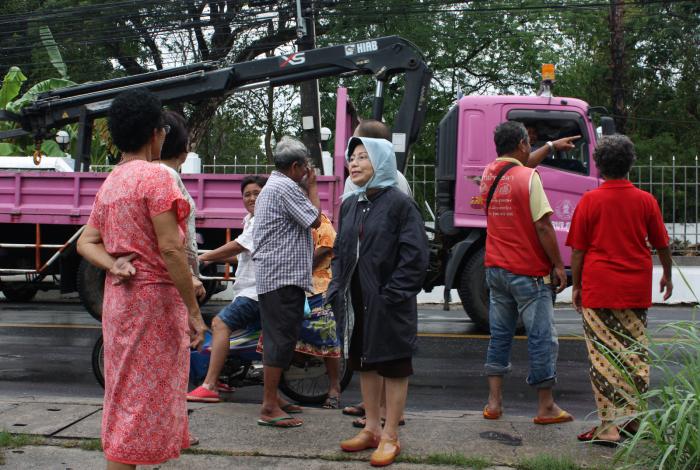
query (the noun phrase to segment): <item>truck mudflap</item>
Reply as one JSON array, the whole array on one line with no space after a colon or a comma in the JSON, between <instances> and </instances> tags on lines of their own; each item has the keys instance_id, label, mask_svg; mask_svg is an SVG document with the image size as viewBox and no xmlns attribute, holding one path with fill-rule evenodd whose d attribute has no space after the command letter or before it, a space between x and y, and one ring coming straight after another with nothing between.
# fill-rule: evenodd
<instances>
[{"instance_id":1,"label":"truck mudflap","mask_svg":"<svg viewBox=\"0 0 700 470\"><path fill-rule=\"evenodd\" d=\"M445 271L444 288L444 310L449 310L449 304L451 300L450 293L454 286L458 273L459 268L466 254L470 251L472 247L484 237L484 232L481 230L472 230L465 239L457 243L450 249L448 263Z\"/></svg>"}]
</instances>

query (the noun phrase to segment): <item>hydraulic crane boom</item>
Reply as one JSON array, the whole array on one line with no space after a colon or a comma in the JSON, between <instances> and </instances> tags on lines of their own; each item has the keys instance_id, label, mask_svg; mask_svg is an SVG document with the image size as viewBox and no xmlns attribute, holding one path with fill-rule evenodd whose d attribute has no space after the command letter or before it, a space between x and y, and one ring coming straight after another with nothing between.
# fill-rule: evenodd
<instances>
[{"instance_id":1,"label":"hydraulic crane boom","mask_svg":"<svg viewBox=\"0 0 700 470\"><path fill-rule=\"evenodd\" d=\"M202 63L58 89L39 95L36 101L23 108L17 116L6 112L0 115L0 119L19 122L24 132L17 130L0 132L0 139L14 137L21 133L32 135L37 140L50 138L58 128L71 123L79 122L78 157L84 171L88 169L90 161L90 146L93 119L105 116L114 97L125 90L144 87L155 93L164 104L194 101L260 87L288 85L308 80L332 76L370 74L377 80L373 106L373 119L382 119L384 85L393 75L405 74L403 98L392 127L398 169L404 172L410 146L417 138L425 117L431 72L418 49L408 41L395 35L360 42L321 48L240 63L222 68L213 63Z\"/></svg>"}]
</instances>

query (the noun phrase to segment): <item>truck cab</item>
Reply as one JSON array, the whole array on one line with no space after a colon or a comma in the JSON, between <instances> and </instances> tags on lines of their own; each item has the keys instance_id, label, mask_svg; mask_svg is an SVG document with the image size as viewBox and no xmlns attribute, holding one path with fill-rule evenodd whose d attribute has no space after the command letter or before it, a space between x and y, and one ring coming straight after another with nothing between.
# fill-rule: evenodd
<instances>
[{"instance_id":1,"label":"truck cab","mask_svg":"<svg viewBox=\"0 0 700 470\"><path fill-rule=\"evenodd\" d=\"M468 96L460 99L443 118L438 129L437 152L437 237L439 245L434 251L439 259L433 265L445 276L442 280L438 274L428 277L437 285L444 280L446 306L449 299L450 289L457 289L466 313L483 329L488 329L488 293L486 288L483 262L487 223L479 187L484 168L497 157L492 133L498 124L508 120L522 122L531 134L531 143L533 150L546 143L565 137L580 135L573 150L567 152L559 151L545 159L537 168L553 212L551 217L564 263L570 267L571 251L565 244L575 206L585 192L598 186L600 182L599 174L592 157L596 142L596 130L591 118L590 107L586 102L573 98L534 96Z\"/></svg>"}]
</instances>

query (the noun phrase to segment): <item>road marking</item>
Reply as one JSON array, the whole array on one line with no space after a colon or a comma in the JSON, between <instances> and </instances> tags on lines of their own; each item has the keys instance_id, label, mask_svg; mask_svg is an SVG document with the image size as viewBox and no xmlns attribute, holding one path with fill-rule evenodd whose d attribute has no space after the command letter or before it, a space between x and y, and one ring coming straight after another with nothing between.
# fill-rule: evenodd
<instances>
[{"instance_id":1,"label":"road marking","mask_svg":"<svg viewBox=\"0 0 700 470\"><path fill-rule=\"evenodd\" d=\"M88 329L100 329L103 327L100 325L92 325L70 324L54 324L32 323L0 323L0 328L57 328Z\"/></svg>"}]
</instances>

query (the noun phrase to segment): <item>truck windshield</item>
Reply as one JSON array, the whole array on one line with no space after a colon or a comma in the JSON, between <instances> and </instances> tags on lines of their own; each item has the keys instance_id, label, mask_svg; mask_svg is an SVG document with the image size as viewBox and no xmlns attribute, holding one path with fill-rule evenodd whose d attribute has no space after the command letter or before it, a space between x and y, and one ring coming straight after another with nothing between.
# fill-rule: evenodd
<instances>
[{"instance_id":1,"label":"truck windshield","mask_svg":"<svg viewBox=\"0 0 700 470\"><path fill-rule=\"evenodd\" d=\"M582 135L575 143L575 148L569 151L558 151L546 158L541 164L567 171L588 175L590 170L589 159L590 142L585 122L580 114L572 111L547 111L519 110L515 109L508 112L508 119L522 122L527 128L532 149L535 150L546 144L547 141L553 141L565 137Z\"/></svg>"}]
</instances>

